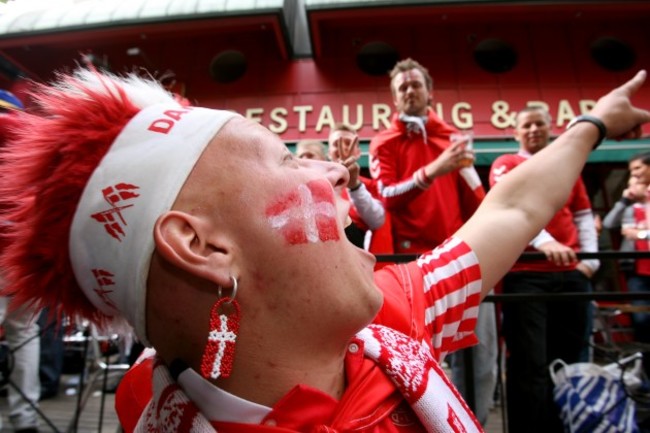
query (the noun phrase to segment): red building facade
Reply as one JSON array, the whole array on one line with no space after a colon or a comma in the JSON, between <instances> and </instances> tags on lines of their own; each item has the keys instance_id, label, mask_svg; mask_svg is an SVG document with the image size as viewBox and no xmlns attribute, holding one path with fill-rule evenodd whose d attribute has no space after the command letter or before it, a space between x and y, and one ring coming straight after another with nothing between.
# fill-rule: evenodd
<instances>
[{"instance_id":1,"label":"red building facade","mask_svg":"<svg viewBox=\"0 0 650 433\"><path fill-rule=\"evenodd\" d=\"M547 106L554 120L554 133L560 133L573 116L589 110L597 97L634 74L638 69L650 67L650 1L438 1L252 0L248 2L185 0L143 0L123 1L75 0L47 9L0 14L0 86L21 93L25 77L38 81L49 81L56 71L73 69L84 57L113 72L150 73L197 105L232 109L267 126L290 145L303 138L324 138L332 124L343 120L354 125L365 143L388 122L393 108L387 72L397 59L412 57L428 67L434 79L434 108L445 120L460 129L472 129L477 137L477 166L482 173L497 155L517 148L512 139L513 114L529 103ZM650 139L626 143L605 143L590 159L588 178L593 195L602 189L605 209L612 191L622 185L627 157L650 147ZM650 108L650 84L636 96L636 103Z\"/></svg>"},{"instance_id":2,"label":"red building facade","mask_svg":"<svg viewBox=\"0 0 650 433\"><path fill-rule=\"evenodd\" d=\"M376 0L255 0L245 1L171 0L69 0L51 8L5 12L0 15L0 86L23 96L27 80L51 81L56 71L71 70L83 59L116 73L133 72L150 74L197 105L235 110L263 124L290 145L303 138L324 138L334 122L344 121L358 128L364 147L375 133L386 126L393 109L387 72L398 59L412 57L427 67L434 79L434 110L455 127L475 131L477 155L476 166L484 179L494 157L518 148L512 138L513 114L530 103L546 106L554 119L554 133L559 134L574 116L589 110L598 96L628 79L639 69L650 69L650 1L557 1L417 0L390 1ZM627 158L650 147L650 138L621 143L608 141L592 154L583 174L596 211L603 215L618 197L627 180ZM635 97L636 104L650 108L650 82Z\"/></svg>"},{"instance_id":3,"label":"red building facade","mask_svg":"<svg viewBox=\"0 0 650 433\"><path fill-rule=\"evenodd\" d=\"M332 123L344 120L358 127L361 137L368 139L385 125L393 107L385 67L393 59L412 57L427 66L434 78L434 107L446 120L461 129L473 129L479 139L510 137L514 112L528 104L546 105L554 119L555 132L560 132L572 117L589 109L599 94L631 76L637 69L650 67L650 3L643 1L544 1L446 1L358 2L278 1L276 7L243 9L220 14L218 10L156 16L145 9L159 2L143 1L138 18L115 20L116 11L104 6L106 17L101 22L100 2L89 0L72 4L57 13L63 18L49 27L42 23L52 11L32 11L32 24L17 28L16 18L1 16L0 23L13 19L14 28L0 36L0 55L5 59L5 87L12 87L12 72L38 80L49 80L56 70L71 69L83 54L92 55L97 63L117 73L145 69L165 79L190 100L201 105L232 109L258 120L289 142L304 138L324 137ZM93 19L81 25L68 17L83 5ZM650 105L650 87L643 88L638 98L642 105Z\"/></svg>"}]
</instances>

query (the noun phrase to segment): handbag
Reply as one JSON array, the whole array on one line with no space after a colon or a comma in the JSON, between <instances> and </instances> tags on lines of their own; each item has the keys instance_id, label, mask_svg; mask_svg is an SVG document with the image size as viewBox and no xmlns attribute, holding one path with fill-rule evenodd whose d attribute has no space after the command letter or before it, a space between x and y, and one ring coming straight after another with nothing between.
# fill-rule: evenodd
<instances>
[{"instance_id":1,"label":"handbag","mask_svg":"<svg viewBox=\"0 0 650 433\"><path fill-rule=\"evenodd\" d=\"M560 359L556 359L549 366L550 374L554 385L553 394L554 401L560 407L560 414L566 433L590 433L594 432L613 433L638 433L639 429L636 420L636 410L634 400L628 397L620 366L618 370L609 366L605 367L592 363L579 363L567 364Z\"/></svg>"}]
</instances>

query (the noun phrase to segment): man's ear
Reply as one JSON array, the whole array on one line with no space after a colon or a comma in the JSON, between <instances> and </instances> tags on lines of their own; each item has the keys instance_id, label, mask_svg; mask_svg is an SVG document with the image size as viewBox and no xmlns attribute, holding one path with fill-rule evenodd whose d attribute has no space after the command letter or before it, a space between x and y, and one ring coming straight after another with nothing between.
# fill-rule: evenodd
<instances>
[{"instance_id":1,"label":"man's ear","mask_svg":"<svg viewBox=\"0 0 650 433\"><path fill-rule=\"evenodd\" d=\"M159 217L154 225L154 236L157 252L167 261L173 265L185 271L211 281L220 286L226 286L230 283L231 267L231 250L228 243L216 233L207 218L192 215L179 211L169 211Z\"/></svg>"}]
</instances>

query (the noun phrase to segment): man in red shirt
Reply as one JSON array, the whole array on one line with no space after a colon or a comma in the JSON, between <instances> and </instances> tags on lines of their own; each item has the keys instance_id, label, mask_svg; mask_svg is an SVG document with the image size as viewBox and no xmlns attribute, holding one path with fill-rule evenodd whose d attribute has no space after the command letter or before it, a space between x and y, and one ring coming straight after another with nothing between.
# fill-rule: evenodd
<instances>
[{"instance_id":1,"label":"man in red shirt","mask_svg":"<svg viewBox=\"0 0 650 433\"><path fill-rule=\"evenodd\" d=\"M569 363L578 362L585 347L589 322L589 302L513 302L503 304L503 330L508 348L507 367L507 394L509 427L514 431L561 433L563 429L552 396L552 385L548 372L549 363L558 357ZM596 228L589 198L583 181L578 178L566 203L543 230L530 243L526 251L543 251L548 260L518 261L503 279L503 293L536 293L591 292L590 279L599 267L598 260L576 261L576 251L593 252L598 250ZM509 177L513 169L549 145L550 138L551 118L547 111L537 107L530 107L518 112L516 119L515 139L520 143L519 153L500 156L493 162L490 173L490 182L492 186Z\"/></svg>"},{"instance_id":2,"label":"man in red shirt","mask_svg":"<svg viewBox=\"0 0 650 433\"><path fill-rule=\"evenodd\" d=\"M339 196L350 177L342 164L296 158L275 134L231 111L181 106L156 83L133 76L123 78L80 70L73 76L61 77L57 87L42 86L35 96L40 109L17 116L19 134L0 154L5 172L0 188L0 202L11 202L10 212L0 218L16 222L0 261L8 271L6 292L19 305L29 302L50 307L60 316L88 318L99 324L126 319L142 342L156 349L149 371L150 396L121 394L120 416L126 426L131 414L138 418L136 432L241 431L480 432L481 428L437 363L447 352L472 344L478 302L509 269L532 236L541 229L565 201L591 150L605 135L639 137L641 124L650 121L650 112L632 107L628 99L645 82L645 72L600 99L588 117L493 189L471 219L449 239L417 261L373 272L375 257L345 240L344 228L350 205Z\"/></svg>"},{"instance_id":3,"label":"man in red shirt","mask_svg":"<svg viewBox=\"0 0 650 433\"><path fill-rule=\"evenodd\" d=\"M442 121L431 108L433 95L431 78L426 68L410 58L397 63L391 73L391 90L396 110L392 117L390 127L375 136L370 142L370 175L377 180L379 191L391 216L395 253L421 253L438 245L459 228L474 212L486 194L474 166L462 167L465 157L473 155L472 151L466 150L464 141L451 144L449 138L454 128Z\"/></svg>"},{"instance_id":4,"label":"man in red shirt","mask_svg":"<svg viewBox=\"0 0 650 433\"><path fill-rule=\"evenodd\" d=\"M467 157L473 158L473 151L466 150L464 142L450 143L450 136L455 130L436 115L431 107L433 97L432 80L427 69L411 58L397 63L391 72L391 91L396 111L392 117L390 126L372 139L370 144L371 174L377 182L379 190L391 219L394 250L398 253L421 253L434 248L456 231L474 212L484 197L485 192L475 168L464 164ZM496 321L493 303L481 306L480 322L477 331L481 345L474 348L474 371L477 414L482 423L486 422L496 381L497 344L496 339ZM455 384L464 392L464 355L458 352L450 359Z\"/></svg>"}]
</instances>

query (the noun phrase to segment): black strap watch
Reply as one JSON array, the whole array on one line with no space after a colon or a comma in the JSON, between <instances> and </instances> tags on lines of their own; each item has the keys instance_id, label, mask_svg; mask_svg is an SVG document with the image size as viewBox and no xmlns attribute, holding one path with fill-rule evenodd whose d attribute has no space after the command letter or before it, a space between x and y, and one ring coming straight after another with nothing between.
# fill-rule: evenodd
<instances>
[{"instance_id":1,"label":"black strap watch","mask_svg":"<svg viewBox=\"0 0 650 433\"><path fill-rule=\"evenodd\" d=\"M607 129L603 121L598 118L594 116L588 115L579 115L571 120L567 125L566 129L568 130L576 124L582 122L588 122L594 124L598 128L599 132L599 137L597 141L593 146L593 149L596 149L603 141L607 135Z\"/></svg>"}]
</instances>

